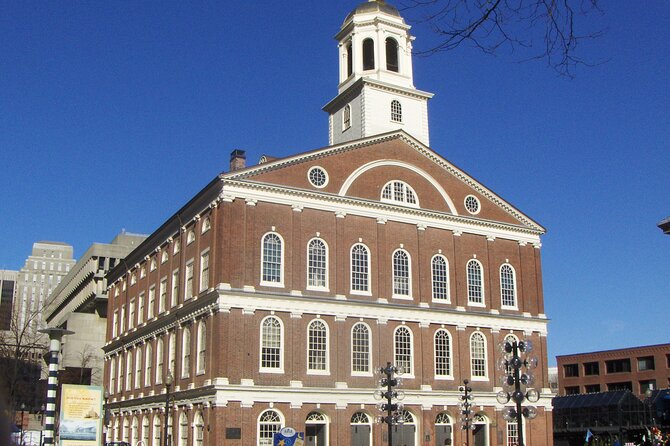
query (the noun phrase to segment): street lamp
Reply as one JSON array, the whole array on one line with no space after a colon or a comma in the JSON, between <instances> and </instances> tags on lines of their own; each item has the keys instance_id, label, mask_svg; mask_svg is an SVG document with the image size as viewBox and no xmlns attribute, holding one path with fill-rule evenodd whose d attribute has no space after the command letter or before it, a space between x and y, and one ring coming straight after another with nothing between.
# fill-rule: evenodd
<instances>
[{"instance_id":1,"label":"street lamp","mask_svg":"<svg viewBox=\"0 0 670 446\"><path fill-rule=\"evenodd\" d=\"M474 399L473 395L471 394L472 388L468 386L469 382L466 378L463 382L464 386L459 386L459 391L464 393L460 397L461 401L459 405L461 413L461 428L465 431L466 445L469 446L469 431L474 429L473 419L471 407Z\"/></svg>"},{"instance_id":2,"label":"street lamp","mask_svg":"<svg viewBox=\"0 0 670 446\"><path fill-rule=\"evenodd\" d=\"M174 378L169 370L165 379L166 394L165 409L165 413L164 436L164 446L169 446L168 437L168 427L169 411L170 395L170 391Z\"/></svg>"},{"instance_id":3,"label":"street lamp","mask_svg":"<svg viewBox=\"0 0 670 446\"><path fill-rule=\"evenodd\" d=\"M103 395L104 401L104 440L103 444L106 444L109 430L109 426L111 415L109 407L108 402L110 395L109 391L106 388Z\"/></svg>"},{"instance_id":4,"label":"street lamp","mask_svg":"<svg viewBox=\"0 0 670 446\"><path fill-rule=\"evenodd\" d=\"M21 407L20 405L21 411L21 438L20 445L23 446L24 444L24 421L25 403L21 403Z\"/></svg>"},{"instance_id":5,"label":"street lamp","mask_svg":"<svg viewBox=\"0 0 670 446\"><path fill-rule=\"evenodd\" d=\"M394 400L398 401L402 401L405 395L403 391L393 389L401 385L402 380L401 376L404 372L403 368L394 366L388 361L386 367L379 367L378 372L381 376L379 382L380 388L375 391L373 395L376 400L387 400L380 403L376 407L382 412L387 414L378 417L377 422L388 424L388 445L392 446L392 426L395 424L402 424L404 420L402 412L404 407L402 403L394 403Z\"/></svg>"},{"instance_id":6,"label":"street lamp","mask_svg":"<svg viewBox=\"0 0 670 446\"><path fill-rule=\"evenodd\" d=\"M495 397L500 404L506 404L512 399L516 407L505 407L503 411L503 417L507 422L517 421L518 446L524 446L522 426L522 416L533 420L537 415L537 408L533 406L527 406L522 408L521 404L525 399L532 403L539 401L539 391L529 387L534 383L534 377L529 370L537 367L537 358L527 356L532 350L532 342L527 341L504 341L501 345L503 356L498 363L499 368L505 373L502 379L503 388ZM522 373L521 368L527 369Z\"/></svg>"}]
</instances>

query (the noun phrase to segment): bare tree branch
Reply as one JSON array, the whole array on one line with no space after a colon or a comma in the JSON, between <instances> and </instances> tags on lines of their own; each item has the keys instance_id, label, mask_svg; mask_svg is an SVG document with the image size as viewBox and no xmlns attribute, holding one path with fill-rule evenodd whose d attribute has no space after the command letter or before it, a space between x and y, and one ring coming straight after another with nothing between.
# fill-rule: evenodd
<instances>
[{"instance_id":1,"label":"bare tree branch","mask_svg":"<svg viewBox=\"0 0 670 446\"><path fill-rule=\"evenodd\" d=\"M593 30L587 20L587 15L594 13L603 15L597 0L403 0L399 5L401 9L417 16L413 21L428 25L438 36L438 41L428 48L416 52L421 55L431 55L439 52L454 50L466 42L488 54L496 54L504 48L512 52L521 52L520 61L545 60L547 65L563 76L574 77L574 70L578 65L591 66L598 63L581 56L579 43L601 37L606 30L600 29Z\"/></svg>"}]
</instances>

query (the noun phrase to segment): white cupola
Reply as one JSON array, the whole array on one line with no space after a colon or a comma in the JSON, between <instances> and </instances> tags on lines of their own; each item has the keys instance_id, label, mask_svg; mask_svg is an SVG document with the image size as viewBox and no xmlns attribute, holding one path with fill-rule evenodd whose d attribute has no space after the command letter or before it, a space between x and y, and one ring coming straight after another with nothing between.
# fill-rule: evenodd
<instances>
[{"instance_id":1,"label":"white cupola","mask_svg":"<svg viewBox=\"0 0 670 446\"><path fill-rule=\"evenodd\" d=\"M412 38L409 33L410 26L406 24L397 9L382 0L371 0L360 5L346 17L340 31L335 37L338 42L339 60L339 75L338 96L322 108L329 113L329 143L332 145L382 133L402 129L425 144L429 144L427 101L434 95L415 89L413 82L412 57Z\"/></svg>"}]
</instances>

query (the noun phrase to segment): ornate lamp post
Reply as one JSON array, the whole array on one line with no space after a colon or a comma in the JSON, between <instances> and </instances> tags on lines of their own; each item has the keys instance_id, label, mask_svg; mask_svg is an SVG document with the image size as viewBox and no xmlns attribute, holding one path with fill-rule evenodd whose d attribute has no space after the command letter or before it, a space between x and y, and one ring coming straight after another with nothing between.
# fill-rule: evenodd
<instances>
[{"instance_id":1,"label":"ornate lamp post","mask_svg":"<svg viewBox=\"0 0 670 446\"><path fill-rule=\"evenodd\" d=\"M26 409L25 403L21 403L21 429L20 433L21 435L20 446L24 445L24 432L25 430L24 425L25 407Z\"/></svg>"},{"instance_id":2,"label":"ornate lamp post","mask_svg":"<svg viewBox=\"0 0 670 446\"><path fill-rule=\"evenodd\" d=\"M173 376L169 370L165 379L166 394L165 409L164 437L164 446L169 446L168 433L169 407L170 403L170 393L171 387L173 383Z\"/></svg>"},{"instance_id":3,"label":"ornate lamp post","mask_svg":"<svg viewBox=\"0 0 670 446\"><path fill-rule=\"evenodd\" d=\"M469 431L474 429L473 419L471 407L474 399L473 395L471 394L472 388L468 386L469 382L466 378L463 382L464 386L459 386L459 391L464 393L460 397L461 401L459 405L461 413L461 427L465 432L466 445L469 446Z\"/></svg>"},{"instance_id":4,"label":"ornate lamp post","mask_svg":"<svg viewBox=\"0 0 670 446\"><path fill-rule=\"evenodd\" d=\"M378 372L381 376L379 382L380 388L375 391L373 395L378 400L385 400L386 402L379 403L377 407L384 415L377 418L378 422L388 424L388 445L392 446L392 426L395 424L402 424L404 420L402 415L403 403L396 403L393 401L400 401L404 399L404 392L400 390L394 390L403 382L401 376L404 372L402 367L395 367L388 361L386 367L379 368Z\"/></svg>"},{"instance_id":5,"label":"ornate lamp post","mask_svg":"<svg viewBox=\"0 0 670 446\"><path fill-rule=\"evenodd\" d=\"M522 424L522 418L534 419L537 415L537 409L533 406L522 407L522 403L525 399L532 403L539 401L539 392L529 387L535 380L529 370L537 367L537 358L525 356L532 351L532 342L527 341L504 341L501 345L503 356L497 365L505 373L502 379L503 389L495 396L500 404L506 404L512 399L516 407L506 407L503 411L503 418L507 421L517 421L518 446L524 446ZM522 372L522 368L527 370Z\"/></svg>"}]
</instances>

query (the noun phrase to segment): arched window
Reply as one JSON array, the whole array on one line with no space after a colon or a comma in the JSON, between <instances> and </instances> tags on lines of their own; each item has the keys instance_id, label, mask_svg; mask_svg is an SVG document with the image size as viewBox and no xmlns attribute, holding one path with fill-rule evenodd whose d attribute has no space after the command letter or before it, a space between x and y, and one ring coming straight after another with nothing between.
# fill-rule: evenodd
<instances>
[{"instance_id":1,"label":"arched window","mask_svg":"<svg viewBox=\"0 0 670 446\"><path fill-rule=\"evenodd\" d=\"M155 378L156 384L162 384L163 380L164 354L164 343L162 338L158 338L156 345L156 373Z\"/></svg>"},{"instance_id":2,"label":"arched window","mask_svg":"<svg viewBox=\"0 0 670 446\"><path fill-rule=\"evenodd\" d=\"M165 249L161 254L161 263L166 263L168 260L168 253Z\"/></svg>"},{"instance_id":3,"label":"arched window","mask_svg":"<svg viewBox=\"0 0 670 446\"><path fill-rule=\"evenodd\" d=\"M187 446L188 438L188 419L186 413L182 411L179 418L179 441L178 446Z\"/></svg>"},{"instance_id":4,"label":"arched window","mask_svg":"<svg viewBox=\"0 0 670 446\"><path fill-rule=\"evenodd\" d=\"M193 243L195 240L195 231L192 229L190 229L187 234L187 245Z\"/></svg>"},{"instance_id":5,"label":"arched window","mask_svg":"<svg viewBox=\"0 0 670 446\"><path fill-rule=\"evenodd\" d=\"M346 61L347 67L346 65L347 78L351 76L353 72L353 63L352 46L350 41L346 45Z\"/></svg>"},{"instance_id":6,"label":"arched window","mask_svg":"<svg viewBox=\"0 0 670 446\"><path fill-rule=\"evenodd\" d=\"M311 240L308 244L307 254L308 258L307 279L307 288L323 289L328 289L327 278L328 269L327 258L327 246L323 240L316 238Z\"/></svg>"},{"instance_id":7,"label":"arched window","mask_svg":"<svg viewBox=\"0 0 670 446\"><path fill-rule=\"evenodd\" d=\"M116 392L116 359L115 357L111 357L109 363L109 369L110 389L110 393L112 393Z\"/></svg>"},{"instance_id":8,"label":"arched window","mask_svg":"<svg viewBox=\"0 0 670 446\"><path fill-rule=\"evenodd\" d=\"M311 322L308 327L308 334L307 369L311 372L328 372L328 326L321 320L318 319Z\"/></svg>"},{"instance_id":9,"label":"arched window","mask_svg":"<svg viewBox=\"0 0 670 446\"><path fill-rule=\"evenodd\" d=\"M502 307L515 308L517 307L516 294L515 272L512 266L508 264L503 264L500 269L501 298L501 303Z\"/></svg>"},{"instance_id":10,"label":"arched window","mask_svg":"<svg viewBox=\"0 0 670 446\"><path fill-rule=\"evenodd\" d=\"M119 419L117 418L116 418L113 423L112 432L112 440L116 440L120 441L119 423Z\"/></svg>"},{"instance_id":11,"label":"arched window","mask_svg":"<svg viewBox=\"0 0 670 446\"><path fill-rule=\"evenodd\" d=\"M181 374L182 378L186 378L190 376L190 368L191 346L191 332L189 327L184 327L182 334L182 363Z\"/></svg>"},{"instance_id":12,"label":"arched window","mask_svg":"<svg viewBox=\"0 0 670 446\"><path fill-rule=\"evenodd\" d=\"M416 194L411 186L402 181L395 180L387 183L382 189L381 202L398 203L414 207L418 207L419 206Z\"/></svg>"},{"instance_id":13,"label":"arched window","mask_svg":"<svg viewBox=\"0 0 670 446\"><path fill-rule=\"evenodd\" d=\"M124 355L120 353L118 361L117 376L117 393L123 391L123 377L124 359Z\"/></svg>"},{"instance_id":14,"label":"arched window","mask_svg":"<svg viewBox=\"0 0 670 446\"><path fill-rule=\"evenodd\" d=\"M447 259L441 255L435 255L432 260L431 264L432 280L432 296L433 300L449 303L450 299L449 292L449 287L448 264Z\"/></svg>"},{"instance_id":15,"label":"arched window","mask_svg":"<svg viewBox=\"0 0 670 446\"><path fill-rule=\"evenodd\" d=\"M159 414L154 414L153 419L153 433L152 437L151 446L161 446L161 440L162 428L161 419Z\"/></svg>"},{"instance_id":16,"label":"arched window","mask_svg":"<svg viewBox=\"0 0 670 446\"><path fill-rule=\"evenodd\" d=\"M204 421L203 417L202 412L198 410L194 416L194 437L193 446L204 446Z\"/></svg>"},{"instance_id":17,"label":"arched window","mask_svg":"<svg viewBox=\"0 0 670 446\"><path fill-rule=\"evenodd\" d=\"M144 446L149 446L150 436L150 422L149 417L150 416L146 415L142 417L142 425L141 434L140 436L142 439Z\"/></svg>"},{"instance_id":18,"label":"arched window","mask_svg":"<svg viewBox=\"0 0 670 446\"><path fill-rule=\"evenodd\" d=\"M175 377L176 351L176 336L173 330L170 334L168 338L168 371Z\"/></svg>"},{"instance_id":19,"label":"arched window","mask_svg":"<svg viewBox=\"0 0 670 446\"><path fill-rule=\"evenodd\" d=\"M179 253L180 251L180 246L181 244L179 239L178 239L174 241L173 248L173 255Z\"/></svg>"},{"instance_id":20,"label":"arched window","mask_svg":"<svg viewBox=\"0 0 670 446\"><path fill-rule=\"evenodd\" d=\"M208 216L204 218L201 228L201 233L204 233L211 229L211 220L209 216Z\"/></svg>"},{"instance_id":21,"label":"arched window","mask_svg":"<svg viewBox=\"0 0 670 446\"><path fill-rule=\"evenodd\" d=\"M278 433L283 424L281 414L274 410L267 410L262 412L258 420L258 446L272 446L274 433Z\"/></svg>"},{"instance_id":22,"label":"arched window","mask_svg":"<svg viewBox=\"0 0 670 446\"><path fill-rule=\"evenodd\" d=\"M480 414L476 414L473 418L473 423L474 427L473 438L475 444L489 445L489 422L486 416Z\"/></svg>"},{"instance_id":23,"label":"arched window","mask_svg":"<svg viewBox=\"0 0 670 446\"><path fill-rule=\"evenodd\" d=\"M204 373L206 366L206 324L204 320L201 320L198 325L197 346L197 363L196 365L197 373Z\"/></svg>"},{"instance_id":24,"label":"arched window","mask_svg":"<svg viewBox=\"0 0 670 446\"><path fill-rule=\"evenodd\" d=\"M399 414L400 418L398 424L394 428L394 438L404 439L403 443L397 443L400 444L415 445L420 444L417 440L417 430L416 419L413 414L406 410L404 410Z\"/></svg>"},{"instance_id":25,"label":"arched window","mask_svg":"<svg viewBox=\"0 0 670 446\"><path fill-rule=\"evenodd\" d=\"M391 103L391 121L400 123L403 121L402 118L402 107L401 103L397 100L393 100Z\"/></svg>"},{"instance_id":26,"label":"arched window","mask_svg":"<svg viewBox=\"0 0 670 446\"><path fill-rule=\"evenodd\" d=\"M130 443L132 444L136 444L139 438L139 421L138 419L135 415L132 419L131 432Z\"/></svg>"},{"instance_id":27,"label":"arched window","mask_svg":"<svg viewBox=\"0 0 670 446\"><path fill-rule=\"evenodd\" d=\"M360 411L355 413L354 413L350 421L351 431L352 445L363 446L371 446L371 418L365 413Z\"/></svg>"},{"instance_id":28,"label":"arched window","mask_svg":"<svg viewBox=\"0 0 670 446\"><path fill-rule=\"evenodd\" d=\"M467 264L467 281L468 303L469 305L484 306L484 292L482 279L483 275L482 270L482 266L480 262L472 258Z\"/></svg>"},{"instance_id":29,"label":"arched window","mask_svg":"<svg viewBox=\"0 0 670 446\"><path fill-rule=\"evenodd\" d=\"M354 245L351 250L351 292L355 294L370 294L370 279L369 275L370 267L370 258L368 248L364 245L359 243Z\"/></svg>"},{"instance_id":30,"label":"arched window","mask_svg":"<svg viewBox=\"0 0 670 446\"><path fill-rule=\"evenodd\" d=\"M351 337L352 341L352 345L351 349L352 353L352 374L363 374L367 375L371 373L370 365L371 363L371 339L369 326L362 322L357 322L352 328L352 333Z\"/></svg>"},{"instance_id":31,"label":"arched window","mask_svg":"<svg viewBox=\"0 0 670 446\"><path fill-rule=\"evenodd\" d=\"M126 381L125 390L128 391L132 389L132 385L133 365L133 356L131 351L128 351L126 355Z\"/></svg>"},{"instance_id":32,"label":"arched window","mask_svg":"<svg viewBox=\"0 0 670 446\"><path fill-rule=\"evenodd\" d=\"M138 346L136 350L135 357L135 381L134 386L136 389L141 387L142 383L141 377L142 369L142 347Z\"/></svg>"},{"instance_id":33,"label":"arched window","mask_svg":"<svg viewBox=\"0 0 670 446\"><path fill-rule=\"evenodd\" d=\"M487 377L487 363L486 365L487 358L486 343L484 335L480 332L474 332L470 338L471 375L473 380L485 380Z\"/></svg>"},{"instance_id":34,"label":"arched window","mask_svg":"<svg viewBox=\"0 0 670 446\"><path fill-rule=\"evenodd\" d=\"M262 244L262 271L261 284L275 286L281 286L283 283L283 246L281 237L275 233L268 233L263 237Z\"/></svg>"},{"instance_id":35,"label":"arched window","mask_svg":"<svg viewBox=\"0 0 670 446\"><path fill-rule=\"evenodd\" d=\"M309 444L328 446L328 420L322 413L316 412L310 412L306 418L305 423L305 433L306 437L314 439L314 443L306 442Z\"/></svg>"},{"instance_id":36,"label":"arched window","mask_svg":"<svg viewBox=\"0 0 670 446\"><path fill-rule=\"evenodd\" d=\"M153 375L153 358L152 343L146 344L145 357L145 376L144 383L145 387L152 385Z\"/></svg>"},{"instance_id":37,"label":"arched window","mask_svg":"<svg viewBox=\"0 0 670 446\"><path fill-rule=\"evenodd\" d=\"M444 378L452 376L452 363L451 356L452 358L451 338L448 331L444 329L440 329L435 332L434 341L435 369L435 374L436 378Z\"/></svg>"},{"instance_id":38,"label":"arched window","mask_svg":"<svg viewBox=\"0 0 670 446\"><path fill-rule=\"evenodd\" d=\"M123 420L122 440L123 441L129 442L130 441L129 434L130 436L129 429L130 423L128 417Z\"/></svg>"},{"instance_id":39,"label":"arched window","mask_svg":"<svg viewBox=\"0 0 670 446\"><path fill-rule=\"evenodd\" d=\"M399 72L398 43L394 38L388 37L385 42L386 44L386 62L387 70L395 72Z\"/></svg>"},{"instance_id":40,"label":"arched window","mask_svg":"<svg viewBox=\"0 0 670 446\"><path fill-rule=\"evenodd\" d=\"M344 131L350 128L351 126L351 108L350 104L348 104L344 107L343 114L343 126L342 130Z\"/></svg>"},{"instance_id":41,"label":"arched window","mask_svg":"<svg viewBox=\"0 0 670 446\"><path fill-rule=\"evenodd\" d=\"M363 70L373 70L375 67L374 42L371 38L364 39L362 44L363 52Z\"/></svg>"},{"instance_id":42,"label":"arched window","mask_svg":"<svg viewBox=\"0 0 670 446\"><path fill-rule=\"evenodd\" d=\"M412 334L409 328L404 326L396 328L394 335L394 362L397 367L402 367L406 375L413 376L413 357Z\"/></svg>"},{"instance_id":43,"label":"arched window","mask_svg":"<svg viewBox=\"0 0 670 446\"><path fill-rule=\"evenodd\" d=\"M395 297L399 296L403 297L410 296L411 292L411 276L409 254L400 248L393 253L393 296Z\"/></svg>"},{"instance_id":44,"label":"arched window","mask_svg":"<svg viewBox=\"0 0 670 446\"><path fill-rule=\"evenodd\" d=\"M453 429L453 424L451 419L447 413L442 412L437 415L435 422L435 433L436 445L448 445L453 444L453 439L452 435Z\"/></svg>"},{"instance_id":45,"label":"arched window","mask_svg":"<svg viewBox=\"0 0 670 446\"><path fill-rule=\"evenodd\" d=\"M275 317L271 316L263 319L261 326L261 363L260 365L261 371L281 371L283 368L283 356L282 351L283 339L282 326L280 320Z\"/></svg>"}]
</instances>

